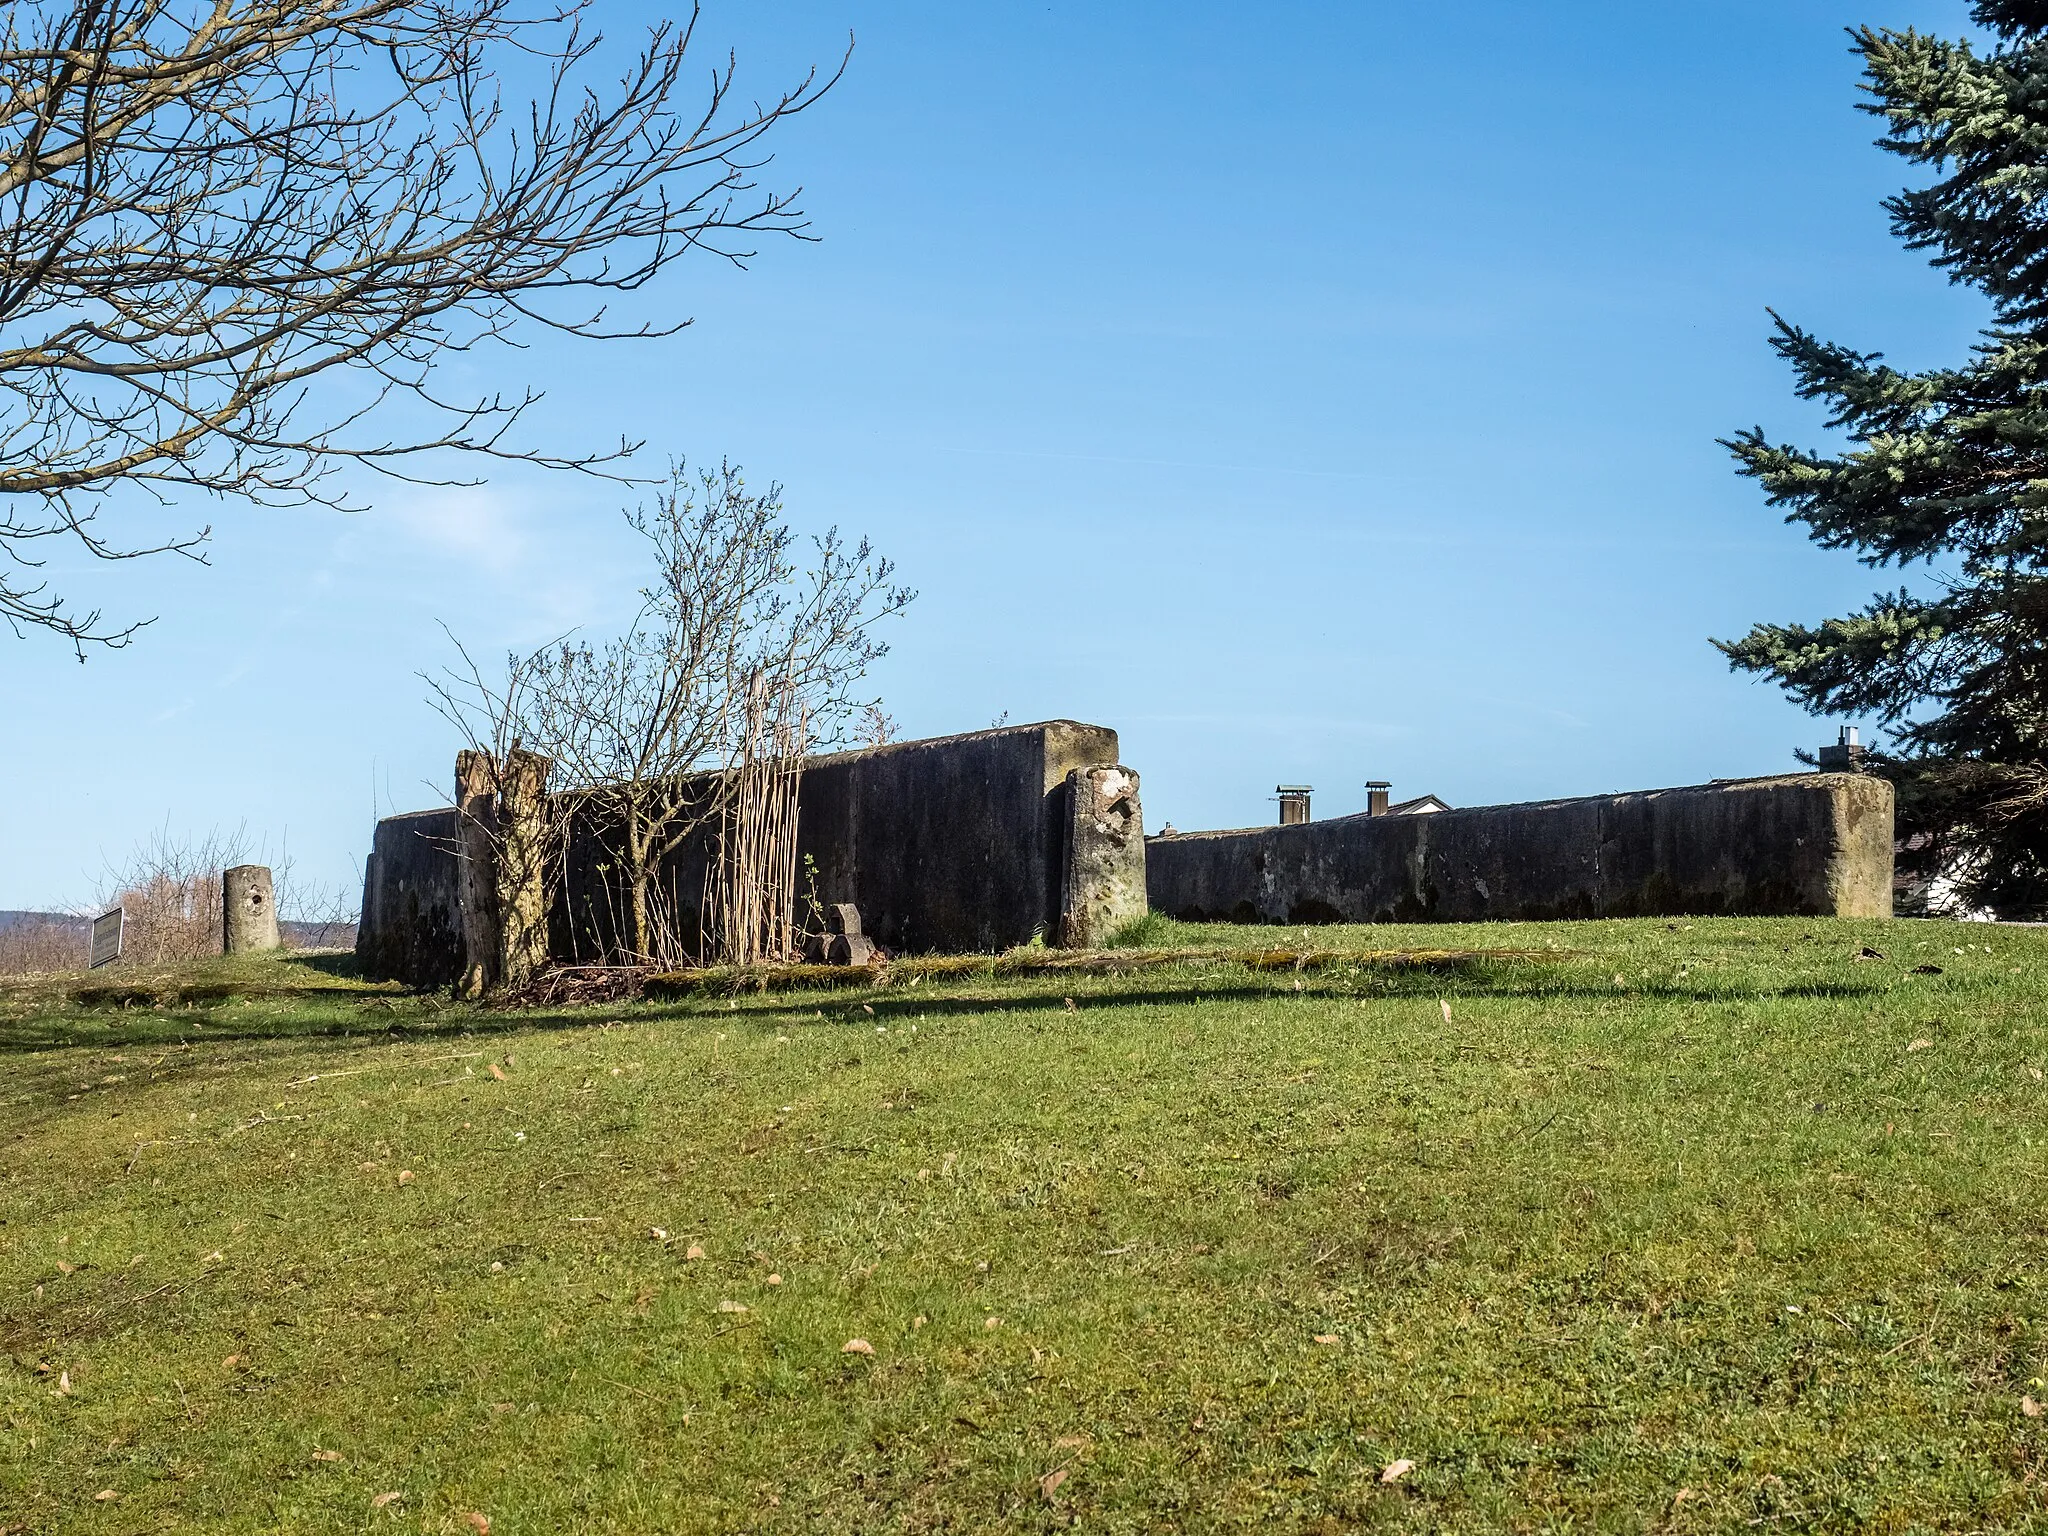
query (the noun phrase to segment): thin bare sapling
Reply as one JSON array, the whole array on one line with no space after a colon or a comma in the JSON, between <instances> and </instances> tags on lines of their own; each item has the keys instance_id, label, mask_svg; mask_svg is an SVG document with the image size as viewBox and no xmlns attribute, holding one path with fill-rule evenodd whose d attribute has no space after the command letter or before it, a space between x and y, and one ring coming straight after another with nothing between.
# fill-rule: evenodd
<instances>
[{"instance_id":1,"label":"thin bare sapling","mask_svg":"<svg viewBox=\"0 0 2048 1536\"><path fill-rule=\"evenodd\" d=\"M794 782L787 770L760 765L839 743L866 703L858 686L887 648L875 630L915 598L865 538L850 543L835 529L805 540L786 523L780 484L756 492L730 462L693 474L679 462L653 501L625 514L655 568L634 618L616 638L602 643L564 641L529 659L533 706L526 738L554 761L558 781L606 838L620 894L617 947L628 962L678 964L719 946L726 924L690 906L663 868L686 845L718 828L725 858L738 855L750 817L768 816L793 837ZM743 791L765 793L771 802L742 814L734 801Z\"/></svg>"}]
</instances>

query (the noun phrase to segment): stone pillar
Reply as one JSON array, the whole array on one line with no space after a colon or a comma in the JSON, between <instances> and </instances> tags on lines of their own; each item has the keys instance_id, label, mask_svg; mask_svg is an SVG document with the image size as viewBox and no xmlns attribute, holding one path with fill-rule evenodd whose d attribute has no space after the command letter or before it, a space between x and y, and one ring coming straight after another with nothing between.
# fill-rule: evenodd
<instances>
[{"instance_id":1,"label":"stone pillar","mask_svg":"<svg viewBox=\"0 0 2048 1536\"><path fill-rule=\"evenodd\" d=\"M1138 774L1124 766L1104 764L1072 770L1067 777L1069 815L1057 942L1067 948L1099 948L1121 927L1147 914L1146 863Z\"/></svg>"},{"instance_id":2,"label":"stone pillar","mask_svg":"<svg viewBox=\"0 0 2048 1536\"><path fill-rule=\"evenodd\" d=\"M280 943L274 900L272 871L264 866L244 865L223 872L223 919L224 953L231 955L277 949Z\"/></svg>"},{"instance_id":3,"label":"stone pillar","mask_svg":"<svg viewBox=\"0 0 2048 1536\"><path fill-rule=\"evenodd\" d=\"M509 989L523 987L549 958L547 861L553 852L546 824L546 782L553 763L547 758L515 747L507 756L499 783L498 814L497 910L500 935L498 982Z\"/></svg>"},{"instance_id":4,"label":"stone pillar","mask_svg":"<svg viewBox=\"0 0 2048 1536\"><path fill-rule=\"evenodd\" d=\"M458 816L458 896L464 964L458 990L465 997L478 997L497 985L501 964L498 895L498 826L496 765L488 752L464 749L456 758L456 801Z\"/></svg>"}]
</instances>

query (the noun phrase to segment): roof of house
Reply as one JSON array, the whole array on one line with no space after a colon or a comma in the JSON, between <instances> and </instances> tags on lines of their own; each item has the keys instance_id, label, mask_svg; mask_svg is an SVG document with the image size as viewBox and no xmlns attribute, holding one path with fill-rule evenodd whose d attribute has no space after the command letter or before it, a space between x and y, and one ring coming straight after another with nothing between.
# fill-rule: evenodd
<instances>
[{"instance_id":1,"label":"roof of house","mask_svg":"<svg viewBox=\"0 0 2048 1536\"><path fill-rule=\"evenodd\" d=\"M1430 814L1451 810L1451 806L1433 794L1427 794L1388 806L1386 815L1398 815Z\"/></svg>"}]
</instances>

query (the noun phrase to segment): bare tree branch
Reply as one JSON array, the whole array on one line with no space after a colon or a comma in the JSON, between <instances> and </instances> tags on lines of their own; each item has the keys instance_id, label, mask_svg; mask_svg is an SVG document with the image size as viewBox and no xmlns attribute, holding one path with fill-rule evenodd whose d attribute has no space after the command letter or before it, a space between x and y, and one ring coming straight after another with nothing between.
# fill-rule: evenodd
<instances>
[{"instance_id":1,"label":"bare tree branch","mask_svg":"<svg viewBox=\"0 0 2048 1536\"><path fill-rule=\"evenodd\" d=\"M444 450L601 473L637 447L553 454L515 444L510 431L540 396L526 389L451 400L428 388L436 359L511 338L522 322L593 340L670 334L689 322L617 326L607 318L608 296L638 291L682 255L703 251L743 265L761 234L804 235L794 195L760 191L761 137L837 82L815 71L768 104L739 104L729 55L714 68L692 108L684 73L697 15L655 26L622 72L601 88L589 79L604 66L589 0L18 0L0 13L0 553L0 620L88 644L124 645L138 629L72 610L35 572L44 540L72 541L103 560L199 551L207 530L125 542L99 533L94 517L107 493L128 486L167 501L193 492L269 505L344 504L329 478L342 463L446 483L420 456ZM414 428L398 438L359 435L381 406L409 398ZM325 374L357 375L360 399L313 387Z\"/></svg>"}]
</instances>

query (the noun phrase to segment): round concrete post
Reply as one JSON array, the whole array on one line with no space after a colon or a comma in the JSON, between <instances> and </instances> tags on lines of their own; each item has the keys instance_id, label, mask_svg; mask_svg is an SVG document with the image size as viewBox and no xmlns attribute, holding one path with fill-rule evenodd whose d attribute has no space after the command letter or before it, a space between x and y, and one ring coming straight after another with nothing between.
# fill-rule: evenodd
<instances>
[{"instance_id":1,"label":"round concrete post","mask_svg":"<svg viewBox=\"0 0 2048 1536\"><path fill-rule=\"evenodd\" d=\"M272 871L266 866L245 865L226 870L223 875L223 910L224 952L229 955L278 948L280 941L273 895Z\"/></svg>"}]
</instances>

